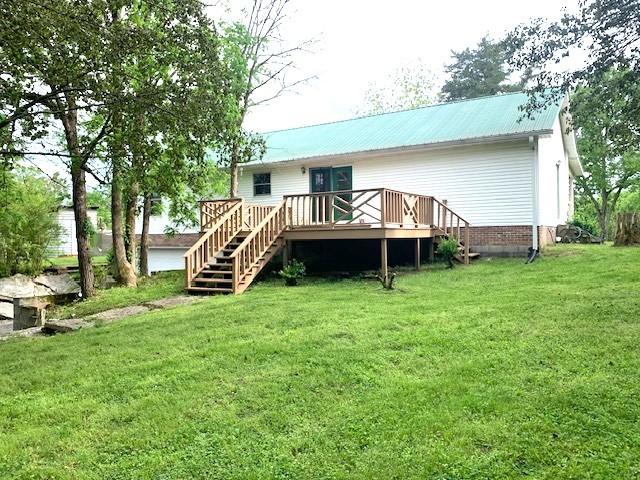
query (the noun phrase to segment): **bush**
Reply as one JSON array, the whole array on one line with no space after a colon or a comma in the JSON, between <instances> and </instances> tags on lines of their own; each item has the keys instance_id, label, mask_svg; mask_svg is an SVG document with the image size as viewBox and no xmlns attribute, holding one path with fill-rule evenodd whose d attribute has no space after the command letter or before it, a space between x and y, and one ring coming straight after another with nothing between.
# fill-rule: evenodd
<instances>
[{"instance_id":1,"label":"bush","mask_svg":"<svg viewBox=\"0 0 640 480\"><path fill-rule=\"evenodd\" d=\"M301 262L294 259L278 273L284 279L287 286L293 286L297 285L299 279L303 277L306 273L306 269L304 263Z\"/></svg>"},{"instance_id":2,"label":"bush","mask_svg":"<svg viewBox=\"0 0 640 480\"><path fill-rule=\"evenodd\" d=\"M458 253L458 242L455 238L451 237L452 238L442 240L439 244L437 250L437 255L441 257L448 264L449 268L453 268L453 259Z\"/></svg>"},{"instance_id":3,"label":"bush","mask_svg":"<svg viewBox=\"0 0 640 480\"><path fill-rule=\"evenodd\" d=\"M0 277L19 273L34 275L41 273L49 250L57 244L60 231L56 213L63 199L62 189L49 180L37 175L30 169L18 169L14 171L3 170L0 174Z\"/></svg>"}]
</instances>

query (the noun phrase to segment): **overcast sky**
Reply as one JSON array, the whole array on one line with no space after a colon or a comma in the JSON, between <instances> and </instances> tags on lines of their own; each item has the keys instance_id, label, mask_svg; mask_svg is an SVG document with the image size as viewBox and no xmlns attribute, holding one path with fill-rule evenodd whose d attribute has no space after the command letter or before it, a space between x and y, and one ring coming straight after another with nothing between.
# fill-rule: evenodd
<instances>
[{"instance_id":1,"label":"overcast sky","mask_svg":"<svg viewBox=\"0 0 640 480\"><path fill-rule=\"evenodd\" d=\"M251 112L246 127L260 132L330 121L352 117L361 105L365 93L370 82L383 82L396 68L421 62L435 73L442 75L443 66L450 61L450 51L473 46L486 34L498 39L515 26L537 16L556 18L561 15L563 6L574 10L576 0L539 0L535 1L509 0L456 0L442 1L420 0L295 0L288 22L282 32L287 41L294 43L311 38L318 39L312 53L298 55L296 75L304 77L317 76L310 84L297 87L295 91Z\"/></svg>"}]
</instances>

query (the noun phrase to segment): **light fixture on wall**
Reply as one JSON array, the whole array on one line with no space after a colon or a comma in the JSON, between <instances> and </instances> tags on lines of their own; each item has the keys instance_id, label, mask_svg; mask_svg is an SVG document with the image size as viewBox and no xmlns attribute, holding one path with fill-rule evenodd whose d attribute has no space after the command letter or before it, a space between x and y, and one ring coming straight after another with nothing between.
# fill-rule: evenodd
<instances>
[{"instance_id":1,"label":"light fixture on wall","mask_svg":"<svg viewBox=\"0 0 640 480\"><path fill-rule=\"evenodd\" d=\"M306 172L306 168L307 167L303 166L301 168L301 173L304 175Z\"/></svg>"}]
</instances>

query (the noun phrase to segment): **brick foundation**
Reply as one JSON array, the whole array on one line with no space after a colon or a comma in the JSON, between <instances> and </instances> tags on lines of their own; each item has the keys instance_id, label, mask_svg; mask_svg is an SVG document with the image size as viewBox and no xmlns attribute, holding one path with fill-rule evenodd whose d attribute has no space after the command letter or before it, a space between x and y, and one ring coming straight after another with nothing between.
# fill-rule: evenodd
<instances>
[{"instance_id":1,"label":"brick foundation","mask_svg":"<svg viewBox=\"0 0 640 480\"><path fill-rule=\"evenodd\" d=\"M487 255L502 256L515 256L527 254L529 248L532 244L532 227L528 225L520 225L518 226L479 226L470 228L470 243L472 251ZM548 245L553 245L555 242L556 227L542 226L538 228L539 245L541 249ZM461 238L464 239L464 229L461 229Z\"/></svg>"}]
</instances>

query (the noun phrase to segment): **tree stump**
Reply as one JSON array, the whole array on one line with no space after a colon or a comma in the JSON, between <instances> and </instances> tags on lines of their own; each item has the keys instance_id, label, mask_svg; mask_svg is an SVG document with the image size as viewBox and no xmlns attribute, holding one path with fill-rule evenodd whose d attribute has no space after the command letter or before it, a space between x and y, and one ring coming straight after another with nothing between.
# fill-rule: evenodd
<instances>
[{"instance_id":1,"label":"tree stump","mask_svg":"<svg viewBox=\"0 0 640 480\"><path fill-rule=\"evenodd\" d=\"M640 245L640 212L634 213L622 213L617 215L617 225L614 246L619 246Z\"/></svg>"}]
</instances>

